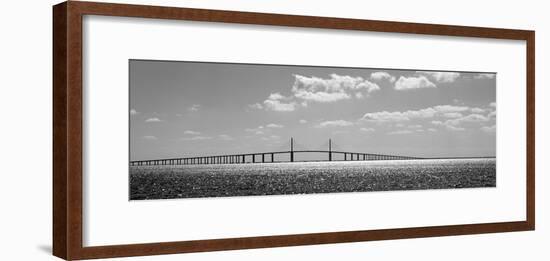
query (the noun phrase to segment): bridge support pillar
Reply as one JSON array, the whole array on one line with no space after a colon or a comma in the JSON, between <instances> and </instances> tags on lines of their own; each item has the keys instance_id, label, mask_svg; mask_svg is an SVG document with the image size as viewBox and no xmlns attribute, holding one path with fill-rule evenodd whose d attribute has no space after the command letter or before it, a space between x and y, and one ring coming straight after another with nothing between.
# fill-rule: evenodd
<instances>
[{"instance_id":1,"label":"bridge support pillar","mask_svg":"<svg viewBox=\"0 0 550 261\"><path fill-rule=\"evenodd\" d=\"M262 154L262 163L265 163L265 154Z\"/></svg>"},{"instance_id":2,"label":"bridge support pillar","mask_svg":"<svg viewBox=\"0 0 550 261\"><path fill-rule=\"evenodd\" d=\"M255 163L255 154L250 155L252 156L252 163Z\"/></svg>"},{"instance_id":3,"label":"bridge support pillar","mask_svg":"<svg viewBox=\"0 0 550 261\"><path fill-rule=\"evenodd\" d=\"M271 153L271 162L274 162L274 153Z\"/></svg>"}]
</instances>

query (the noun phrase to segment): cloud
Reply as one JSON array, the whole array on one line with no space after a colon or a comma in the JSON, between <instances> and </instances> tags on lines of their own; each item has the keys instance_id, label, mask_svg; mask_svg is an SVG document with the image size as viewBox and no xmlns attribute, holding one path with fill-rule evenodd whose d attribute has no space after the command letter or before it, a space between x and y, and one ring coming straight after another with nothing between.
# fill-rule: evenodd
<instances>
[{"instance_id":1,"label":"cloud","mask_svg":"<svg viewBox=\"0 0 550 261\"><path fill-rule=\"evenodd\" d=\"M456 72L440 72L420 71L415 72L420 75L424 75L429 77L437 82L442 83L449 83L454 82L459 76L460 78L460 73Z\"/></svg>"},{"instance_id":2,"label":"cloud","mask_svg":"<svg viewBox=\"0 0 550 261\"><path fill-rule=\"evenodd\" d=\"M256 104L252 104L248 105L249 108L254 109L262 109L264 108L262 104L258 103L254 103Z\"/></svg>"},{"instance_id":3,"label":"cloud","mask_svg":"<svg viewBox=\"0 0 550 261\"><path fill-rule=\"evenodd\" d=\"M396 111L392 112L384 111L381 112L367 113L361 118L361 120L379 122L390 122L407 121L414 118L429 118L434 117L437 112L436 110L430 107L431 108L427 108L418 110L410 110L403 112Z\"/></svg>"},{"instance_id":4,"label":"cloud","mask_svg":"<svg viewBox=\"0 0 550 261\"><path fill-rule=\"evenodd\" d=\"M279 93L273 93L269 95L268 99L273 100L281 100L287 98L285 97Z\"/></svg>"},{"instance_id":5,"label":"cloud","mask_svg":"<svg viewBox=\"0 0 550 261\"><path fill-rule=\"evenodd\" d=\"M159 122L163 121L158 118L154 117L153 118L149 118L144 121L146 122Z\"/></svg>"},{"instance_id":6,"label":"cloud","mask_svg":"<svg viewBox=\"0 0 550 261\"><path fill-rule=\"evenodd\" d=\"M267 124L266 127L269 128L281 128L285 127L283 125L271 123L272 124Z\"/></svg>"},{"instance_id":7,"label":"cloud","mask_svg":"<svg viewBox=\"0 0 550 261\"><path fill-rule=\"evenodd\" d=\"M493 126L484 126L479 129L482 131L488 133L492 133L496 132L496 125L491 125Z\"/></svg>"},{"instance_id":8,"label":"cloud","mask_svg":"<svg viewBox=\"0 0 550 261\"><path fill-rule=\"evenodd\" d=\"M326 121L322 122L317 126L321 128L328 127L344 127L353 125L353 123L349 121L341 120L336 120L332 121Z\"/></svg>"},{"instance_id":9,"label":"cloud","mask_svg":"<svg viewBox=\"0 0 550 261\"><path fill-rule=\"evenodd\" d=\"M445 127L449 130L454 131L464 131L465 129L466 128L460 127L458 127L450 125L446 125Z\"/></svg>"},{"instance_id":10,"label":"cloud","mask_svg":"<svg viewBox=\"0 0 550 261\"><path fill-rule=\"evenodd\" d=\"M222 140L229 141L229 140L233 140L233 137L229 136L231 135L224 134L220 134L222 135L218 135L218 138Z\"/></svg>"},{"instance_id":11,"label":"cloud","mask_svg":"<svg viewBox=\"0 0 550 261\"><path fill-rule=\"evenodd\" d=\"M310 102L323 103L333 103L338 101L356 98L361 99L365 97L370 93L381 89L377 84L369 81L361 77L355 77L346 75L330 74L329 78L322 78L314 76L310 77L294 74L294 82L291 88L291 93L288 97L278 93L271 93L268 98L261 103L256 103L248 105L249 108L256 109L262 109L281 112L288 112L296 110L299 107L308 107Z\"/></svg>"},{"instance_id":12,"label":"cloud","mask_svg":"<svg viewBox=\"0 0 550 261\"><path fill-rule=\"evenodd\" d=\"M282 112L290 112L295 110L296 108L296 104L294 103L283 103L277 100L266 100L265 99L264 104L267 110Z\"/></svg>"},{"instance_id":13,"label":"cloud","mask_svg":"<svg viewBox=\"0 0 550 261\"><path fill-rule=\"evenodd\" d=\"M447 126L449 124L455 126L465 122L484 122L489 120L489 118L485 116L478 114L472 114L459 118L445 121Z\"/></svg>"},{"instance_id":14,"label":"cloud","mask_svg":"<svg viewBox=\"0 0 550 261\"><path fill-rule=\"evenodd\" d=\"M373 128L360 128L360 131L367 132L373 132L376 130Z\"/></svg>"},{"instance_id":15,"label":"cloud","mask_svg":"<svg viewBox=\"0 0 550 261\"><path fill-rule=\"evenodd\" d=\"M140 113L135 110L136 109L131 109L130 111L130 115L136 115Z\"/></svg>"},{"instance_id":16,"label":"cloud","mask_svg":"<svg viewBox=\"0 0 550 261\"><path fill-rule=\"evenodd\" d=\"M463 116L460 112L468 111L470 108L466 106L442 105L439 105L431 107L416 110L400 111L396 111L392 112L384 111L367 113L360 119L365 121L380 122L397 122L408 121L414 119L422 119L433 118L439 116L450 118L458 118Z\"/></svg>"},{"instance_id":17,"label":"cloud","mask_svg":"<svg viewBox=\"0 0 550 261\"><path fill-rule=\"evenodd\" d=\"M417 129L422 128L422 125L416 124L418 125L411 125L407 126L407 128L412 129Z\"/></svg>"},{"instance_id":18,"label":"cloud","mask_svg":"<svg viewBox=\"0 0 550 261\"><path fill-rule=\"evenodd\" d=\"M189 141L193 141L208 140L212 139L212 137L206 136L192 136L194 137L183 138L180 140Z\"/></svg>"},{"instance_id":19,"label":"cloud","mask_svg":"<svg viewBox=\"0 0 550 261\"><path fill-rule=\"evenodd\" d=\"M400 135L413 133L412 131L408 130L400 130L396 131L388 132L388 135Z\"/></svg>"},{"instance_id":20,"label":"cloud","mask_svg":"<svg viewBox=\"0 0 550 261\"><path fill-rule=\"evenodd\" d=\"M496 107L496 102L492 102L488 105L491 107L497 108Z\"/></svg>"},{"instance_id":21,"label":"cloud","mask_svg":"<svg viewBox=\"0 0 550 261\"><path fill-rule=\"evenodd\" d=\"M264 134L264 130L263 132L264 128L265 130L264 126L260 126L256 128L246 128L245 130L246 132L250 132L258 135Z\"/></svg>"},{"instance_id":22,"label":"cloud","mask_svg":"<svg viewBox=\"0 0 550 261\"><path fill-rule=\"evenodd\" d=\"M296 108L296 103L294 102L290 102L286 103L281 101L290 99L278 93L273 93L269 95L269 97L263 103L263 107L259 104L257 104L261 106L255 106L261 109L262 107L268 110L282 112L287 112L294 111Z\"/></svg>"},{"instance_id":23,"label":"cloud","mask_svg":"<svg viewBox=\"0 0 550 261\"><path fill-rule=\"evenodd\" d=\"M184 131L184 134L189 135L200 135L201 133L196 131L188 130Z\"/></svg>"},{"instance_id":24,"label":"cloud","mask_svg":"<svg viewBox=\"0 0 550 261\"><path fill-rule=\"evenodd\" d=\"M313 101L323 103L327 103L334 102L351 98L352 97L348 94L343 92L334 92L330 93L322 91L316 92L312 92L304 90L297 90L294 95L298 98L301 99L308 101Z\"/></svg>"},{"instance_id":25,"label":"cloud","mask_svg":"<svg viewBox=\"0 0 550 261\"><path fill-rule=\"evenodd\" d=\"M300 122L299 123L303 124L307 123L307 120L302 119L298 121Z\"/></svg>"},{"instance_id":26,"label":"cloud","mask_svg":"<svg viewBox=\"0 0 550 261\"><path fill-rule=\"evenodd\" d=\"M441 121L433 121L431 122L432 124L446 127L448 130L459 131L465 130L465 128L459 126L464 123L475 123L486 122L490 120L489 117L484 116L479 114L471 114L469 115L458 118L452 119L450 119L443 122Z\"/></svg>"},{"instance_id":27,"label":"cloud","mask_svg":"<svg viewBox=\"0 0 550 261\"><path fill-rule=\"evenodd\" d=\"M476 113L478 114L486 112L485 111L485 110L481 108L473 108L472 107L471 112Z\"/></svg>"},{"instance_id":28,"label":"cloud","mask_svg":"<svg viewBox=\"0 0 550 261\"><path fill-rule=\"evenodd\" d=\"M409 120L409 118L401 112L395 111L397 112L393 112L383 111L381 112L367 113L361 118L362 120L371 121L381 122L400 121L405 121Z\"/></svg>"},{"instance_id":29,"label":"cloud","mask_svg":"<svg viewBox=\"0 0 550 261\"><path fill-rule=\"evenodd\" d=\"M473 77L476 79L494 79L496 77L496 73L479 73L481 74L477 74Z\"/></svg>"},{"instance_id":30,"label":"cloud","mask_svg":"<svg viewBox=\"0 0 550 261\"><path fill-rule=\"evenodd\" d=\"M148 136L143 136L142 139L149 140L155 140L159 139L155 136L147 135Z\"/></svg>"},{"instance_id":31,"label":"cloud","mask_svg":"<svg viewBox=\"0 0 550 261\"><path fill-rule=\"evenodd\" d=\"M445 105L440 105L432 107L439 112L445 113L454 112L463 112L468 110L469 108L470 107L463 106Z\"/></svg>"},{"instance_id":32,"label":"cloud","mask_svg":"<svg viewBox=\"0 0 550 261\"><path fill-rule=\"evenodd\" d=\"M435 132L438 130L434 128L428 128L427 130L431 132Z\"/></svg>"},{"instance_id":33,"label":"cloud","mask_svg":"<svg viewBox=\"0 0 550 261\"><path fill-rule=\"evenodd\" d=\"M464 128L451 125L446 122L438 121L432 121L431 123L438 126L442 126L449 130L454 131L461 131L465 130Z\"/></svg>"},{"instance_id":34,"label":"cloud","mask_svg":"<svg viewBox=\"0 0 550 261\"><path fill-rule=\"evenodd\" d=\"M400 77L395 83L394 89L397 90L408 90L424 88L436 88L436 85L430 81L424 76L412 77L408 77L400 76Z\"/></svg>"},{"instance_id":35,"label":"cloud","mask_svg":"<svg viewBox=\"0 0 550 261\"><path fill-rule=\"evenodd\" d=\"M201 106L200 104L193 104L192 106L187 109L190 111L195 112L200 110Z\"/></svg>"},{"instance_id":36,"label":"cloud","mask_svg":"<svg viewBox=\"0 0 550 261\"><path fill-rule=\"evenodd\" d=\"M351 99L353 97L351 93L355 93L355 96L361 98L364 94L356 95L360 92L364 92L367 94L378 90L381 88L376 84L371 82L361 77L355 77L346 75L330 74L330 78L309 77L295 74L295 81L292 87L292 92L295 98L301 99L307 101L326 103L334 102L347 99Z\"/></svg>"},{"instance_id":37,"label":"cloud","mask_svg":"<svg viewBox=\"0 0 550 261\"><path fill-rule=\"evenodd\" d=\"M450 113L445 113L444 112L443 117L450 118L459 118L464 116L460 113L456 112L448 112Z\"/></svg>"},{"instance_id":38,"label":"cloud","mask_svg":"<svg viewBox=\"0 0 550 261\"><path fill-rule=\"evenodd\" d=\"M386 72L374 72L370 74L370 79L377 81L387 80L388 81L392 83L395 82L396 78L388 73Z\"/></svg>"}]
</instances>

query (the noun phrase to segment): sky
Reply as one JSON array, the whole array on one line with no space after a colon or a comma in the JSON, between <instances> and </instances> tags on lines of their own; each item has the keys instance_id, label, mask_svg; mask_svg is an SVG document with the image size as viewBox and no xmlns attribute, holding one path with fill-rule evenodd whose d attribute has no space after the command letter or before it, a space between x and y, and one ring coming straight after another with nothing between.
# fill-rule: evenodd
<instances>
[{"instance_id":1,"label":"sky","mask_svg":"<svg viewBox=\"0 0 550 261\"><path fill-rule=\"evenodd\" d=\"M136 160L289 150L291 136L295 141L295 149L328 149L328 139L332 140L334 150L422 157L496 156L496 74L475 72L422 71L399 69L353 68L276 65L130 60L130 106L129 110L130 132L130 160Z\"/></svg>"}]
</instances>

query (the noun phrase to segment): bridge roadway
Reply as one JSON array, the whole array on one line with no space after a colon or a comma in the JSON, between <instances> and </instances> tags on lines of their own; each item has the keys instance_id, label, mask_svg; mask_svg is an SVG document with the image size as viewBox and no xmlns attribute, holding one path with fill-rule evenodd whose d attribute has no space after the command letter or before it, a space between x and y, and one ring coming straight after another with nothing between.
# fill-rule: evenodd
<instances>
[{"instance_id":1,"label":"bridge roadway","mask_svg":"<svg viewBox=\"0 0 550 261\"><path fill-rule=\"evenodd\" d=\"M255 153L250 153L226 155L203 156L160 159L144 160L130 161L131 166L167 165L187 165L210 164L234 164L257 163L282 162L298 162L294 160L295 154L310 153L324 153L328 154L328 159L323 161L333 161L333 156L337 154L344 156L344 161L361 161L384 160L400 160L423 159L423 158L404 156L378 154L355 152L316 150L292 150L288 151L265 152ZM275 155L280 155L283 154L290 154L290 161L275 161ZM246 160L250 158L250 162Z\"/></svg>"}]
</instances>

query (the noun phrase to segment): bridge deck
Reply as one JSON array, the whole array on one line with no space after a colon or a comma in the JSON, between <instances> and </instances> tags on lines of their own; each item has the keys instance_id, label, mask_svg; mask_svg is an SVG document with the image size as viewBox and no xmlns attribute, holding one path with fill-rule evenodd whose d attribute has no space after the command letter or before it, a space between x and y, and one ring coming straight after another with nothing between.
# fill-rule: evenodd
<instances>
[{"instance_id":1,"label":"bridge deck","mask_svg":"<svg viewBox=\"0 0 550 261\"><path fill-rule=\"evenodd\" d=\"M262 152L254 153L247 153L223 155L204 156L158 159L131 161L130 166L163 165L185 165L208 164L233 164L256 163L260 163L275 162L275 155L285 154L289 154L290 161L281 161L284 162L299 162L294 160L295 154L312 153L326 153L328 157L325 161L335 161L333 157L335 155L344 155L344 161L361 161L384 160L400 160L423 159L423 158L395 155L378 154L357 152L341 151L309 150L291 150L287 151Z\"/></svg>"}]
</instances>

